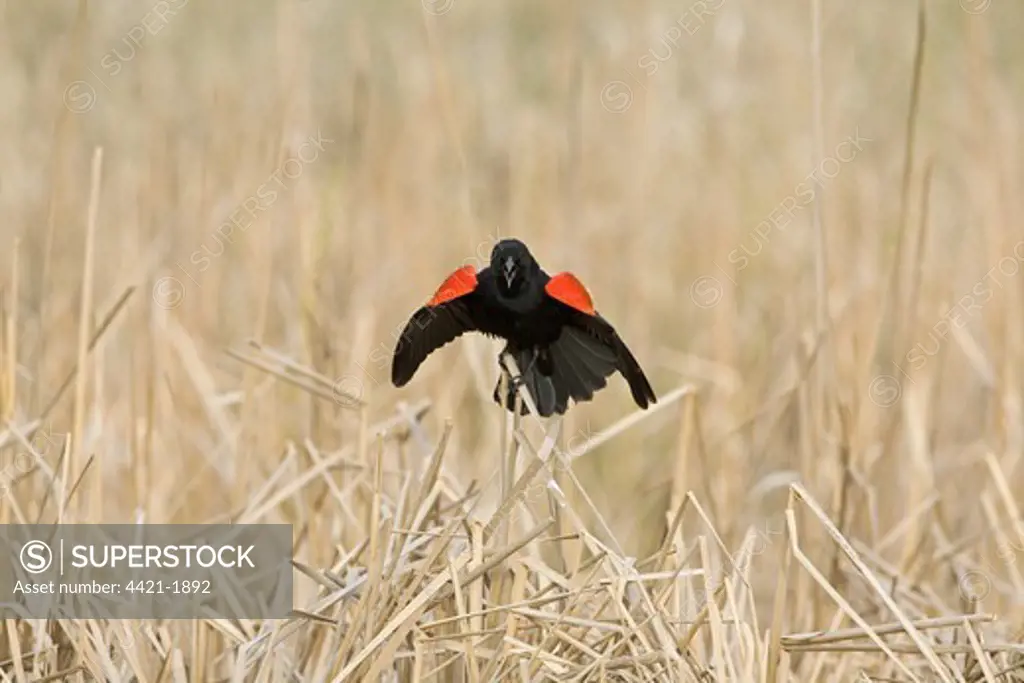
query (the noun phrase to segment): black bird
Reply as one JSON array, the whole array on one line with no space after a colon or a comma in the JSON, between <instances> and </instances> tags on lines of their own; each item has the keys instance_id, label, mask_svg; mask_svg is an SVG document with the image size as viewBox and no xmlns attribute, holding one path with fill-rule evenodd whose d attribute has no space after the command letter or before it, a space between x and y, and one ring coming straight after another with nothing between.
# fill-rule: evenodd
<instances>
[{"instance_id":1,"label":"black bird","mask_svg":"<svg viewBox=\"0 0 1024 683\"><path fill-rule=\"evenodd\" d=\"M505 370L504 353L513 357L522 375L510 381L504 403L500 398L501 380L493 393L495 401L514 411L516 387L526 387L541 415L564 414L571 398L574 402L589 401L610 375L618 370L628 382L635 404L644 409L656 402L655 393L634 356L609 323L597 313L587 290L574 275L566 271L549 277L520 240L508 239L500 241L492 250L490 266L477 272L472 266L464 266L450 275L427 303L413 314L399 338L393 357L392 382L397 388L407 384L428 354L466 332L477 331L507 341L498 361Z\"/></svg>"}]
</instances>

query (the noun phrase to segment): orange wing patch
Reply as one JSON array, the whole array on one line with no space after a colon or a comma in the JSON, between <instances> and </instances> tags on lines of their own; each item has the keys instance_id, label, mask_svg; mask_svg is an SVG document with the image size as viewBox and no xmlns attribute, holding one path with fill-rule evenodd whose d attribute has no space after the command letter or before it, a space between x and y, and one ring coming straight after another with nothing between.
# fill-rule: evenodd
<instances>
[{"instance_id":1,"label":"orange wing patch","mask_svg":"<svg viewBox=\"0 0 1024 683\"><path fill-rule=\"evenodd\" d=\"M548 295L564 304L589 315L595 315L596 311L589 293L579 280L572 273L564 272L553 276L546 285L545 290Z\"/></svg>"},{"instance_id":2,"label":"orange wing patch","mask_svg":"<svg viewBox=\"0 0 1024 683\"><path fill-rule=\"evenodd\" d=\"M477 283L476 271L473 266L468 265L458 269L446 278L426 305L430 307L437 306L470 293L475 290Z\"/></svg>"}]
</instances>

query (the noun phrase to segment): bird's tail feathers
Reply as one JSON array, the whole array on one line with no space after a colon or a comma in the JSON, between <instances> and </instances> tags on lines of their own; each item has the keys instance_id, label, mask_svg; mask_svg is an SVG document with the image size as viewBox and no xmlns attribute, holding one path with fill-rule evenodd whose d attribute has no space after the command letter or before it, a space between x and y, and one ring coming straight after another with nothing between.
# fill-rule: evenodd
<instances>
[{"instance_id":1,"label":"bird's tail feathers","mask_svg":"<svg viewBox=\"0 0 1024 683\"><path fill-rule=\"evenodd\" d=\"M619 370L628 382L632 396L642 409L656 402L654 392L638 363L626 346L617 337L610 344L583 330L566 326L553 344L539 352L532 349L507 351L514 359L522 378L518 383L519 391L528 391L541 416L547 417L553 414L564 414L571 400L578 403L591 400L595 392L605 387L609 376ZM516 386L509 382L504 403L500 400L501 386L500 380L494 392L494 400L509 410L514 410ZM524 415L527 411L524 400L520 413Z\"/></svg>"}]
</instances>

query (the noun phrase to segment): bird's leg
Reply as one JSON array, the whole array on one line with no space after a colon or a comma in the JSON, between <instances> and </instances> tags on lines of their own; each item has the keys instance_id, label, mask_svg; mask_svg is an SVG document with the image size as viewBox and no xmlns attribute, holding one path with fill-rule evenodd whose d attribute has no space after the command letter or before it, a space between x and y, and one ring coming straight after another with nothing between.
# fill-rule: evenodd
<instances>
[{"instance_id":1,"label":"bird's leg","mask_svg":"<svg viewBox=\"0 0 1024 683\"><path fill-rule=\"evenodd\" d=\"M505 353L502 353L499 360L499 365L509 379L511 389L515 393L525 382L525 377L532 369L537 362L538 354L534 354L528 366L524 369L520 368L520 374L513 376L505 361Z\"/></svg>"},{"instance_id":2,"label":"bird's leg","mask_svg":"<svg viewBox=\"0 0 1024 683\"><path fill-rule=\"evenodd\" d=\"M506 353L503 352L499 358L499 364L504 374L508 379L510 389L514 392L518 390L518 388L524 381L521 374L514 375L506 362Z\"/></svg>"},{"instance_id":3,"label":"bird's leg","mask_svg":"<svg viewBox=\"0 0 1024 683\"><path fill-rule=\"evenodd\" d=\"M536 364L540 353L534 353L532 358L526 369L521 371L521 377L524 377L531 372L533 368Z\"/></svg>"}]
</instances>

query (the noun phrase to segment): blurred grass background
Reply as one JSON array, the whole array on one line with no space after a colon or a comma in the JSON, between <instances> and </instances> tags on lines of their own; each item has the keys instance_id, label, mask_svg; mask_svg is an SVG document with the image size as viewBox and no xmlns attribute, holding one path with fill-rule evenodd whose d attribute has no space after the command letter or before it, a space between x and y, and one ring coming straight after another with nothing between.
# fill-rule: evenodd
<instances>
[{"instance_id":1,"label":"blurred grass background","mask_svg":"<svg viewBox=\"0 0 1024 683\"><path fill-rule=\"evenodd\" d=\"M360 428L390 416L397 401L432 400L425 422L433 439L452 417L455 476L493 486L494 454L503 422L491 403L497 343L468 337L432 356L402 391L389 386L390 354L397 331L447 274L464 263L484 264L496 238L521 237L549 272L575 271L644 365L659 396L690 382L700 395L643 421L579 461L579 475L627 554L646 555L662 541L673 491L694 490L729 538L782 513L785 482L801 479L847 532L873 543L927 506L919 526L888 559L906 569L921 552L948 558L951 547L994 569L994 607L1020 610L1022 596L992 537L992 528L1020 531L1021 520L1004 508L983 456L991 452L1013 492L1022 486L1022 147L1024 5L980 0L929 2L917 114L911 124L917 3L821 2L821 131L816 149L810 3L743 0L471 3L460 0L342 3L319 0L238 3L35 0L0 4L0 274L7 322L3 417L17 424L39 416L76 362L92 153L103 148L89 326L96 325L129 285L139 287L87 361L77 464L96 456L80 492L79 521L208 521L242 507L295 443L309 438L325 451L373 438ZM320 372L367 403L362 411L319 399L224 356L253 338ZM633 408L618 377L594 401L570 411L564 435L594 434ZM828 257L823 289L818 283L814 206L801 202L784 228L763 225L817 168L831 175L815 186ZM312 491L296 495L282 520L329 527L347 542L359 534ZM934 327L983 280L992 293L941 336ZM46 420L55 433L75 434L75 402L69 390ZM825 165L850 138L864 140L852 160ZM911 368L908 353L926 348L924 366ZM829 325L820 330L815 313L823 300Z\"/></svg>"}]
</instances>

